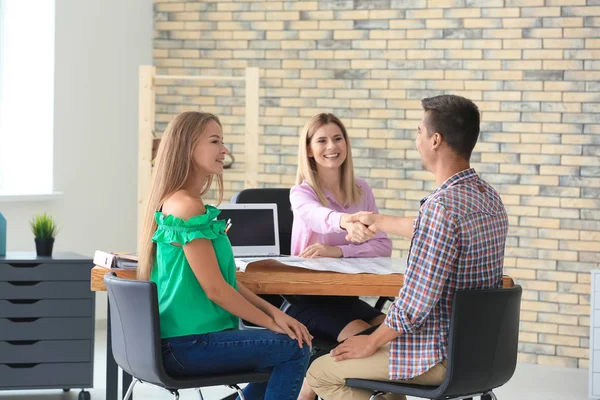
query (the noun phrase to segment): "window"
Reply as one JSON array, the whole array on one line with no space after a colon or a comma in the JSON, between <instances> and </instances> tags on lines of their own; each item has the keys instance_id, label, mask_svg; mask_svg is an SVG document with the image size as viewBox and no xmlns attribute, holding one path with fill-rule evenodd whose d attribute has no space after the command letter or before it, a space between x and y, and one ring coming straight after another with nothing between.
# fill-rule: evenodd
<instances>
[{"instance_id":1,"label":"window","mask_svg":"<svg viewBox=\"0 0 600 400\"><path fill-rule=\"evenodd\" d=\"M0 0L0 195L52 194L53 186L53 135L54 113L54 70L55 4L53 0Z\"/></svg>"}]
</instances>

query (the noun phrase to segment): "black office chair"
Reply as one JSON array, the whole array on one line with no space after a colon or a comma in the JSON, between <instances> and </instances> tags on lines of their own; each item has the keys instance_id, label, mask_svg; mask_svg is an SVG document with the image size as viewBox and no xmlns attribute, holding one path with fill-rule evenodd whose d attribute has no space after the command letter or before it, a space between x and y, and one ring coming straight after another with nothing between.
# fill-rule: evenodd
<instances>
[{"instance_id":1,"label":"black office chair","mask_svg":"<svg viewBox=\"0 0 600 400\"><path fill-rule=\"evenodd\" d=\"M512 288L468 291L458 291L453 298L448 347L448 360L446 377L440 386L428 386L354 378L346 379L346 385L351 387L374 390L371 400L380 395L388 393L402 394L427 399L471 399L475 396L481 396L481 400L497 400L493 390L509 381L515 371L517 359L521 294L523 289L517 285Z\"/></svg>"},{"instance_id":2,"label":"black office chair","mask_svg":"<svg viewBox=\"0 0 600 400\"><path fill-rule=\"evenodd\" d=\"M186 377L173 377L167 374L163 367L161 345L159 316L156 283L148 281L140 281L117 278L113 272L104 276L111 311L110 315L112 346L112 351L117 364L134 378L123 400L128 400L132 395L134 386L138 382L150 383L167 390L177 399L179 398L178 390L193 388L197 389L200 399L203 399L200 388L211 386L225 385L235 389L242 400L245 399L237 383L262 382L269 380L269 373L246 372Z\"/></svg>"}]
</instances>

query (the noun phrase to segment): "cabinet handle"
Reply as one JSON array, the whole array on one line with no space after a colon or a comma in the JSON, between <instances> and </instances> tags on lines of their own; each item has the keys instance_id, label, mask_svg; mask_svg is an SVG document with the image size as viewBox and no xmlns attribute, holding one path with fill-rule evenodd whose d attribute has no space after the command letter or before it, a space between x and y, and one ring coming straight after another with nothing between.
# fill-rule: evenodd
<instances>
[{"instance_id":1,"label":"cabinet handle","mask_svg":"<svg viewBox=\"0 0 600 400\"><path fill-rule=\"evenodd\" d=\"M4 364L10 368L17 369L32 368L40 364L38 363L16 363L12 364Z\"/></svg>"},{"instance_id":2,"label":"cabinet handle","mask_svg":"<svg viewBox=\"0 0 600 400\"><path fill-rule=\"evenodd\" d=\"M7 300L7 301L13 304L34 304L40 301L40 299L27 299L9 300L11 299Z\"/></svg>"},{"instance_id":3,"label":"cabinet handle","mask_svg":"<svg viewBox=\"0 0 600 400\"><path fill-rule=\"evenodd\" d=\"M12 322L19 323L26 323L33 322L39 319L40 318L6 318Z\"/></svg>"},{"instance_id":4,"label":"cabinet handle","mask_svg":"<svg viewBox=\"0 0 600 400\"><path fill-rule=\"evenodd\" d=\"M10 263L7 265L9 265L15 268L34 268L42 264L38 263Z\"/></svg>"},{"instance_id":5,"label":"cabinet handle","mask_svg":"<svg viewBox=\"0 0 600 400\"><path fill-rule=\"evenodd\" d=\"M7 283L12 285L15 286L34 286L42 282L40 281L8 281Z\"/></svg>"},{"instance_id":6,"label":"cabinet handle","mask_svg":"<svg viewBox=\"0 0 600 400\"><path fill-rule=\"evenodd\" d=\"M11 345L16 346L28 345L32 345L40 341L38 340L24 340L22 341L5 341Z\"/></svg>"}]
</instances>

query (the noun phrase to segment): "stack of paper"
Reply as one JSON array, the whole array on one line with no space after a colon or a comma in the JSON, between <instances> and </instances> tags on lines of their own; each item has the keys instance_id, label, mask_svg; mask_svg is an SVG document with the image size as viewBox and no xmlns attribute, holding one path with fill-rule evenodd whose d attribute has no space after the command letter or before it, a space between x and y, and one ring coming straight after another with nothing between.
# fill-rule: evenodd
<instances>
[{"instance_id":1,"label":"stack of paper","mask_svg":"<svg viewBox=\"0 0 600 400\"><path fill-rule=\"evenodd\" d=\"M320 271L338 272L352 274L364 273L375 274L393 274L404 273L406 266L406 258L390 258L386 257L364 258L317 258L309 259L295 257L289 258L277 260L288 266ZM250 263L267 259L269 258L238 258L236 261L236 267L243 272Z\"/></svg>"},{"instance_id":2,"label":"stack of paper","mask_svg":"<svg viewBox=\"0 0 600 400\"><path fill-rule=\"evenodd\" d=\"M123 254L113 253L96 250L95 252L93 261L95 265L101 266L109 268L132 269L136 269L138 264L138 257L134 255L130 254Z\"/></svg>"}]
</instances>

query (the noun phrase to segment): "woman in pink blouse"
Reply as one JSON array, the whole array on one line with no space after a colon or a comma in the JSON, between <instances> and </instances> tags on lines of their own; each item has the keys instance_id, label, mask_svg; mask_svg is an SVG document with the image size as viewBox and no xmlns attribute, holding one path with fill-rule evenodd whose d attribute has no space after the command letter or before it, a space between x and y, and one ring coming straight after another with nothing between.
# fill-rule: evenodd
<instances>
[{"instance_id":1,"label":"woman in pink blouse","mask_svg":"<svg viewBox=\"0 0 600 400\"><path fill-rule=\"evenodd\" d=\"M391 257L391 242L384 233L374 233L359 222L349 222L352 214L363 212L378 212L373 192L365 180L354 177L350 142L345 127L335 115L323 113L315 116L306 124L300 136L296 185L291 189L290 199L294 215L291 243L291 254L307 258L322 257ZM385 315L357 297L325 296L295 296L296 301L286 312L306 325L312 334L328 337L339 342L383 321ZM299 399L314 399L314 394L308 385L304 385ZM367 241L359 244L345 240L349 232Z\"/></svg>"}]
</instances>

